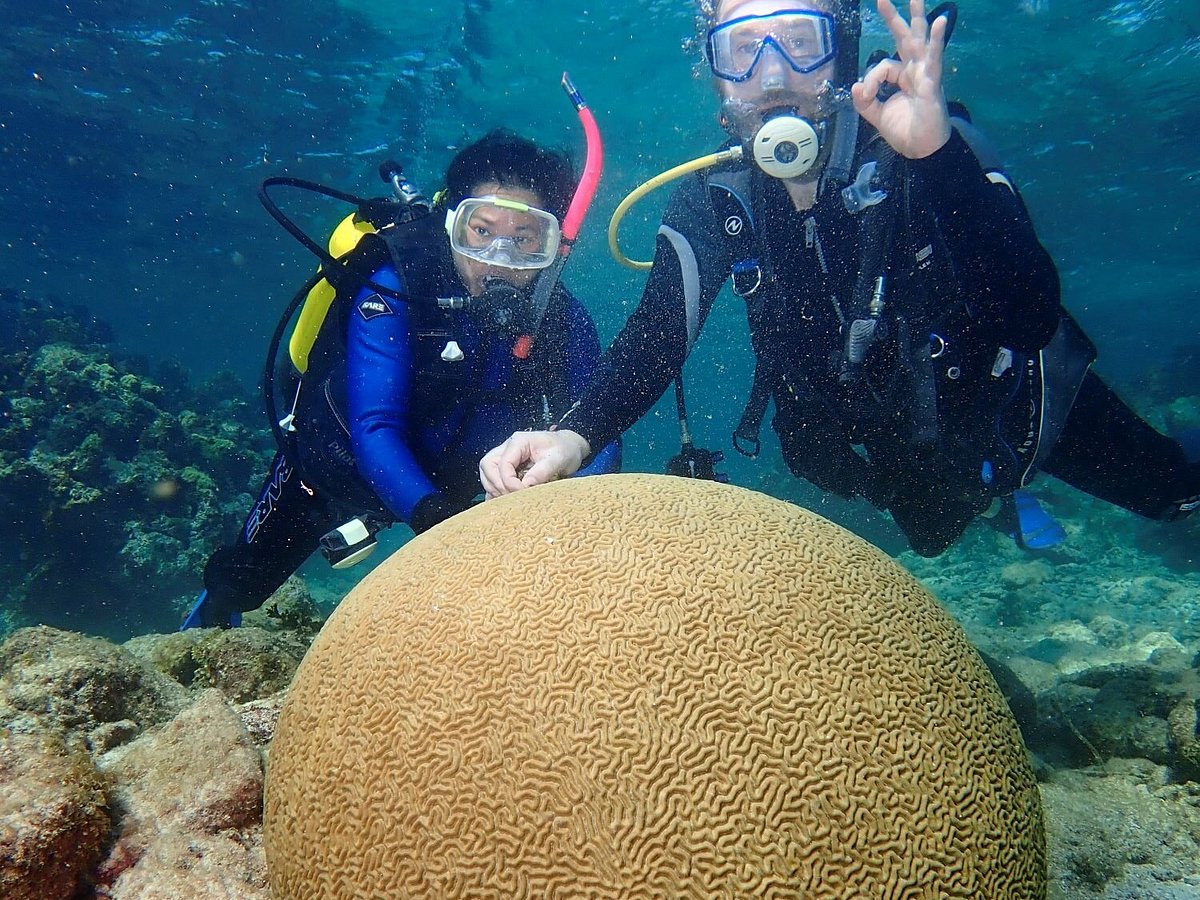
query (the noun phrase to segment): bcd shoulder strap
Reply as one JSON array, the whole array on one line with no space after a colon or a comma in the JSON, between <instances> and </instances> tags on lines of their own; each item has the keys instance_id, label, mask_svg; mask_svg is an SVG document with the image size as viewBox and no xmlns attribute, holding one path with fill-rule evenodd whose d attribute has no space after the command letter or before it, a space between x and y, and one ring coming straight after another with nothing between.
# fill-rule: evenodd
<instances>
[{"instance_id":1,"label":"bcd shoulder strap","mask_svg":"<svg viewBox=\"0 0 1200 900\"><path fill-rule=\"evenodd\" d=\"M448 342L461 338L460 319L464 311L440 308L436 298L450 287L441 276L445 265L440 228L427 224L435 218L431 215L423 221L381 230L376 238L383 242L410 298L409 314L417 375L413 399L419 403L444 403L450 391L461 391L464 369L462 362L448 361L441 355ZM479 392L471 397L459 396L459 401L477 404L510 403L517 411L518 419L529 427L546 426L569 408L567 311L568 297L564 287L556 285L528 355L513 354L510 383L498 392Z\"/></svg>"},{"instance_id":2,"label":"bcd shoulder strap","mask_svg":"<svg viewBox=\"0 0 1200 900\"><path fill-rule=\"evenodd\" d=\"M755 193L761 190L756 170L744 165L737 168L716 170L706 178L706 188L717 219L721 224L730 249L732 291L746 302L747 319L755 360L755 367L750 394L740 420L732 435L732 443L738 451L749 458L756 458L761 450L759 431L774 384L776 367L770 351L771 343L768 333L772 328L768 318L779 309L775 299L775 279L769 256L761 246L758 223L755 218Z\"/></svg>"}]
</instances>

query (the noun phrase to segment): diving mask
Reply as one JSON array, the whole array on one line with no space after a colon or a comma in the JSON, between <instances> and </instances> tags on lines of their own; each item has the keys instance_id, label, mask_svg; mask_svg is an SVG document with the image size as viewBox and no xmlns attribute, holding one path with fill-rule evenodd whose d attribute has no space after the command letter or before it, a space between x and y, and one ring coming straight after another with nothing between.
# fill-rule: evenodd
<instances>
[{"instance_id":1,"label":"diving mask","mask_svg":"<svg viewBox=\"0 0 1200 900\"><path fill-rule=\"evenodd\" d=\"M517 201L490 195L482 197L464 199L453 209L447 211L445 225L453 251L468 258L486 264L511 269L544 269L552 264L558 251L560 242L560 228L558 220L553 214Z\"/></svg>"},{"instance_id":2,"label":"diving mask","mask_svg":"<svg viewBox=\"0 0 1200 900\"><path fill-rule=\"evenodd\" d=\"M744 15L719 24L709 29L706 44L706 54L714 76L733 82L743 82L751 77L768 49L773 50L797 73L804 74L812 72L833 60L836 54L833 16L828 13L801 9L786 9L759 15Z\"/></svg>"}]
</instances>

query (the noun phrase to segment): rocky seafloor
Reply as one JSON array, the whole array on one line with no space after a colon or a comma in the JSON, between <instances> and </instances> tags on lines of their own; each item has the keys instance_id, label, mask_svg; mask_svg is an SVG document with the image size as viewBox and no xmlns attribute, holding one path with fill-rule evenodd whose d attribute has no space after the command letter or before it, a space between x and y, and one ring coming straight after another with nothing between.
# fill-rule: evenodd
<instances>
[{"instance_id":1,"label":"rocky seafloor","mask_svg":"<svg viewBox=\"0 0 1200 900\"><path fill-rule=\"evenodd\" d=\"M270 738L292 675L322 620L303 581L294 578L241 628L139 636L121 644L43 626L18 629L0 647L0 896L15 900L65 898L270 898L261 839L263 782ZM1149 525L1065 494L1059 501L1073 507L1072 539L1050 557L1033 557L989 529L972 530L960 545L936 560L903 559L942 597L989 659L1025 734L1039 778L1049 833L1051 897L1159 900L1200 897L1200 740L1196 728L1200 687L1200 574L1179 570L1180 558L1161 543L1197 547L1196 527L1175 528L1166 538Z\"/></svg>"}]
</instances>

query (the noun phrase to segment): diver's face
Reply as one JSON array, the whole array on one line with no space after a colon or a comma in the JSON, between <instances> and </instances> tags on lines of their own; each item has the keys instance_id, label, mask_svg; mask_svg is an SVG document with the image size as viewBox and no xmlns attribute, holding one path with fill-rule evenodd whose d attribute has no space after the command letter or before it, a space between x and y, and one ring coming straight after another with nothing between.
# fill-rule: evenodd
<instances>
[{"instance_id":1,"label":"diver's face","mask_svg":"<svg viewBox=\"0 0 1200 900\"><path fill-rule=\"evenodd\" d=\"M528 288L540 270L530 269L512 269L497 265L492 265L452 252L456 270L473 298L484 294L484 279L489 278L499 278L519 289ZM508 211L501 214L494 210L481 210L471 222L472 232L479 235L481 241L489 241L494 237L507 237L516 240L526 240L528 229L521 219L521 214ZM474 186L470 196L477 197L492 196L521 203L532 207L543 208L543 199L534 192L520 188L502 186L493 182L486 182Z\"/></svg>"},{"instance_id":2,"label":"diver's face","mask_svg":"<svg viewBox=\"0 0 1200 900\"><path fill-rule=\"evenodd\" d=\"M713 78L722 100L732 99L751 104L764 114L778 108L791 107L810 117L816 114L818 98L833 77L834 65L832 61L811 72L797 73L770 43L762 48L761 56L749 77L743 81L733 81L722 78ZM825 4L811 0L726 0L719 4L716 20L719 24L747 16L765 16L784 10L806 9L818 12L830 12ZM771 20L764 20L760 26L763 36L771 33Z\"/></svg>"}]
</instances>

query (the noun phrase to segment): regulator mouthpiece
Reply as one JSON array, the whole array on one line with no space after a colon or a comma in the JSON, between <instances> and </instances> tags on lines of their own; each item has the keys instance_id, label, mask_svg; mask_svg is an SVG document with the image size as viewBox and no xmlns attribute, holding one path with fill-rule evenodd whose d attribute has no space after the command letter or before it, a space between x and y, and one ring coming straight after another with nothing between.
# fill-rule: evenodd
<instances>
[{"instance_id":1,"label":"regulator mouthpiece","mask_svg":"<svg viewBox=\"0 0 1200 900\"><path fill-rule=\"evenodd\" d=\"M816 161L820 152L820 141L816 130L808 119L792 114L784 114L768 120L755 133L751 146L751 153L755 161L764 172L773 177L783 179L795 178L808 172Z\"/></svg>"},{"instance_id":2,"label":"regulator mouthpiece","mask_svg":"<svg viewBox=\"0 0 1200 900\"><path fill-rule=\"evenodd\" d=\"M470 305L478 320L485 330L499 334L517 333L526 327L527 323L530 301L529 291L520 289L498 276L486 276L483 280L483 293Z\"/></svg>"}]
</instances>

